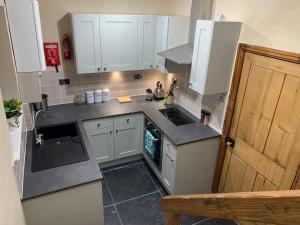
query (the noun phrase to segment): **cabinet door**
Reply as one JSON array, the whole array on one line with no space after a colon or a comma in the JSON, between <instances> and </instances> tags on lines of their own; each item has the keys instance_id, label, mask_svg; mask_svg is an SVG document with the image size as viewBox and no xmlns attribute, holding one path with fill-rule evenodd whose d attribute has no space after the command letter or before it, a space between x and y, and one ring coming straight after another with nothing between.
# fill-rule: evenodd
<instances>
[{"instance_id":1,"label":"cabinet door","mask_svg":"<svg viewBox=\"0 0 300 225\"><path fill-rule=\"evenodd\" d=\"M157 19L156 28L156 32L155 51L155 68L159 70L163 73L167 72L166 71L165 64L165 58L162 57L157 55L157 53L163 51L167 49L168 31L168 25L169 17L165 16L158 16Z\"/></svg>"},{"instance_id":2,"label":"cabinet door","mask_svg":"<svg viewBox=\"0 0 300 225\"><path fill-rule=\"evenodd\" d=\"M154 64L154 55L155 35L155 31L156 17L154 16L139 16L138 19L138 68L139 70L152 69Z\"/></svg>"},{"instance_id":3,"label":"cabinet door","mask_svg":"<svg viewBox=\"0 0 300 225\"><path fill-rule=\"evenodd\" d=\"M90 143L93 150L94 150L97 161L97 162L101 163L113 160L114 158L114 144L113 133L113 129L112 127L110 128L105 128L97 130L88 130L87 132Z\"/></svg>"},{"instance_id":4,"label":"cabinet door","mask_svg":"<svg viewBox=\"0 0 300 225\"><path fill-rule=\"evenodd\" d=\"M117 159L134 155L142 153L141 152L141 141L140 141L142 136L141 125L141 121L137 121L137 122L130 124L126 124L115 126L114 140L115 142L115 159Z\"/></svg>"},{"instance_id":5,"label":"cabinet door","mask_svg":"<svg viewBox=\"0 0 300 225\"><path fill-rule=\"evenodd\" d=\"M194 48L192 63L192 66L190 78L190 83L189 87L193 90L203 95L204 95L204 91L207 73L208 65L210 50L211 42L211 38L213 31L213 22L211 21L198 21L197 23L196 30Z\"/></svg>"},{"instance_id":6,"label":"cabinet door","mask_svg":"<svg viewBox=\"0 0 300 225\"><path fill-rule=\"evenodd\" d=\"M164 139L163 150L163 156L162 173L163 181L167 188L169 189L170 193L173 193L174 189L175 176L176 162L176 158L177 154L176 150L167 139Z\"/></svg>"},{"instance_id":7,"label":"cabinet door","mask_svg":"<svg viewBox=\"0 0 300 225\"><path fill-rule=\"evenodd\" d=\"M101 15L101 44L103 61L103 70L107 72L118 71L122 71L137 70L137 41L138 37L137 30L137 16L123 15Z\"/></svg>"},{"instance_id":8,"label":"cabinet door","mask_svg":"<svg viewBox=\"0 0 300 225\"><path fill-rule=\"evenodd\" d=\"M74 43L77 73L80 74L101 72L101 65L100 32L100 16L91 14L72 14L73 21Z\"/></svg>"}]
</instances>

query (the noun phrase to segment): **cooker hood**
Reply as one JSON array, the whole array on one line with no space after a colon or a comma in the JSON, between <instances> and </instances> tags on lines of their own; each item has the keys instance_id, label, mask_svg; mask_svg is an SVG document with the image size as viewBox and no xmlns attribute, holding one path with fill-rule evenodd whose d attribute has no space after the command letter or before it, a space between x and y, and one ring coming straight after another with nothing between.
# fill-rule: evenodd
<instances>
[{"instance_id":1,"label":"cooker hood","mask_svg":"<svg viewBox=\"0 0 300 225\"><path fill-rule=\"evenodd\" d=\"M197 20L204 20L211 19L212 14L213 0L193 0L192 3L190 19L189 38L189 42L183 45L163 51L158 53L158 55L171 61L182 65L192 64L193 48L195 34L196 24Z\"/></svg>"}]
</instances>

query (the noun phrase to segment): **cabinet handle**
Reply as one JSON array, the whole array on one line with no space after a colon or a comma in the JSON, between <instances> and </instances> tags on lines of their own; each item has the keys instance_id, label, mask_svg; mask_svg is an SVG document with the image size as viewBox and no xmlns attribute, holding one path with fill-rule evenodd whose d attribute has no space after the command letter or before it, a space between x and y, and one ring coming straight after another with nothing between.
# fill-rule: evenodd
<instances>
[{"instance_id":1,"label":"cabinet handle","mask_svg":"<svg viewBox=\"0 0 300 225\"><path fill-rule=\"evenodd\" d=\"M105 71L108 69L105 67L102 69Z\"/></svg>"},{"instance_id":2,"label":"cabinet handle","mask_svg":"<svg viewBox=\"0 0 300 225\"><path fill-rule=\"evenodd\" d=\"M111 136L113 132L112 131L108 132L110 133Z\"/></svg>"},{"instance_id":3,"label":"cabinet handle","mask_svg":"<svg viewBox=\"0 0 300 225\"><path fill-rule=\"evenodd\" d=\"M97 125L97 129L100 129L101 125L99 122Z\"/></svg>"},{"instance_id":4,"label":"cabinet handle","mask_svg":"<svg viewBox=\"0 0 300 225\"><path fill-rule=\"evenodd\" d=\"M119 130L116 130L116 134L118 134Z\"/></svg>"},{"instance_id":5,"label":"cabinet handle","mask_svg":"<svg viewBox=\"0 0 300 225\"><path fill-rule=\"evenodd\" d=\"M153 65L150 65L150 68L153 68Z\"/></svg>"},{"instance_id":6,"label":"cabinet handle","mask_svg":"<svg viewBox=\"0 0 300 225\"><path fill-rule=\"evenodd\" d=\"M126 122L129 123L130 121L129 117L127 120L126 118Z\"/></svg>"},{"instance_id":7,"label":"cabinet handle","mask_svg":"<svg viewBox=\"0 0 300 225\"><path fill-rule=\"evenodd\" d=\"M158 64L157 66L156 64L156 68L159 68Z\"/></svg>"},{"instance_id":8,"label":"cabinet handle","mask_svg":"<svg viewBox=\"0 0 300 225\"><path fill-rule=\"evenodd\" d=\"M98 69L97 67L97 71L100 71L101 70L100 66Z\"/></svg>"}]
</instances>

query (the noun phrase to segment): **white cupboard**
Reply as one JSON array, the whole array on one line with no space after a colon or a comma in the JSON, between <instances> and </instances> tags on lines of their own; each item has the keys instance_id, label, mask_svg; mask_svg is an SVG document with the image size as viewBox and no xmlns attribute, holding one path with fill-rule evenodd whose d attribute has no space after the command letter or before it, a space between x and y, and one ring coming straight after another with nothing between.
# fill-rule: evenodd
<instances>
[{"instance_id":1,"label":"white cupboard","mask_svg":"<svg viewBox=\"0 0 300 225\"><path fill-rule=\"evenodd\" d=\"M228 22L216 21L198 20L197 22L194 47L189 88L203 95L208 95L213 94L224 93L228 91L230 83L233 65L240 33L242 22Z\"/></svg>"},{"instance_id":2,"label":"white cupboard","mask_svg":"<svg viewBox=\"0 0 300 225\"><path fill-rule=\"evenodd\" d=\"M94 73L103 71L102 70L101 51L100 44L100 16L96 14L72 14L73 30L73 37L75 56L77 73L79 74Z\"/></svg>"},{"instance_id":3,"label":"white cupboard","mask_svg":"<svg viewBox=\"0 0 300 225\"><path fill-rule=\"evenodd\" d=\"M6 0L6 7L9 24L11 39L12 42L17 72L40 72L45 70L46 68L43 44L41 25L39 10L39 6L38 1L34 0Z\"/></svg>"},{"instance_id":4,"label":"white cupboard","mask_svg":"<svg viewBox=\"0 0 300 225\"><path fill-rule=\"evenodd\" d=\"M154 60L155 36L156 20L156 16L138 16L138 70L142 70L151 69L154 67Z\"/></svg>"},{"instance_id":5,"label":"white cupboard","mask_svg":"<svg viewBox=\"0 0 300 225\"><path fill-rule=\"evenodd\" d=\"M167 72L165 65L165 58L161 57L157 53L185 44L188 42L189 24L189 17L179 16L157 16L156 31L155 54L155 68L163 73Z\"/></svg>"},{"instance_id":6,"label":"white cupboard","mask_svg":"<svg viewBox=\"0 0 300 225\"><path fill-rule=\"evenodd\" d=\"M101 15L101 41L102 63L104 72L121 71L128 71L137 69L137 56L138 48L137 41L138 43L137 22L137 16L129 15Z\"/></svg>"}]
</instances>

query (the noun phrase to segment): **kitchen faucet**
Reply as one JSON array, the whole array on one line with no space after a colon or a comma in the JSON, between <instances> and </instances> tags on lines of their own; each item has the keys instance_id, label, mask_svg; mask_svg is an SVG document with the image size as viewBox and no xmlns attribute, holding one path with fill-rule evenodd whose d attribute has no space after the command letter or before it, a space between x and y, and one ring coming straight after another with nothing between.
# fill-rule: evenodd
<instances>
[{"instance_id":1,"label":"kitchen faucet","mask_svg":"<svg viewBox=\"0 0 300 225\"><path fill-rule=\"evenodd\" d=\"M33 126L35 134L36 140L36 144L42 145L43 143L43 138L42 140L43 134L38 134L37 132L36 125L36 121L39 114L42 113L44 114L44 118L46 116L46 112L43 110L38 110L35 114L35 116L33 118L34 122L33 120Z\"/></svg>"}]
</instances>

